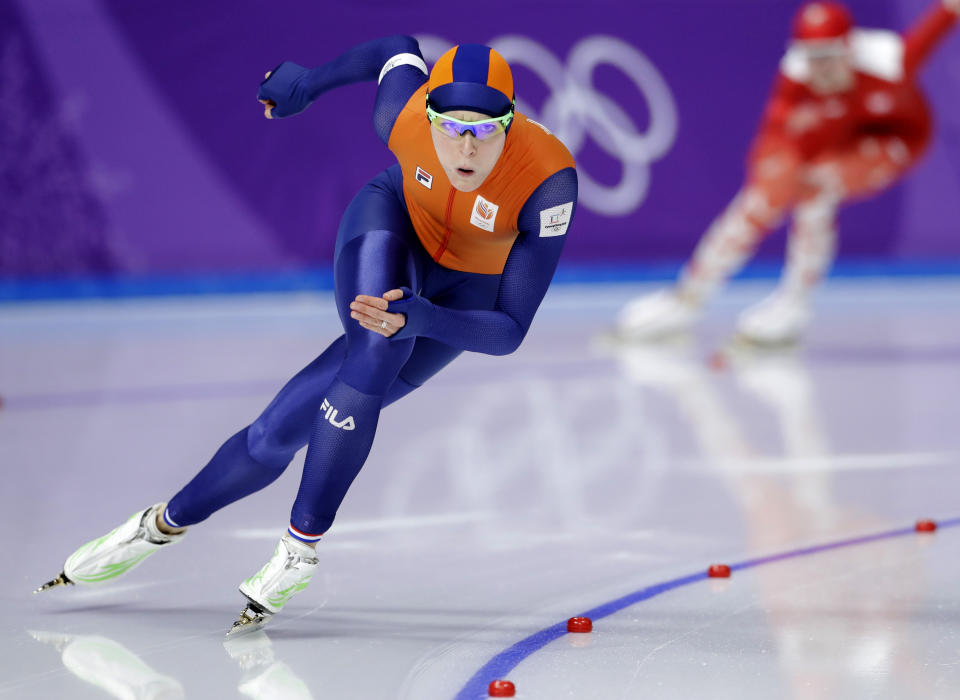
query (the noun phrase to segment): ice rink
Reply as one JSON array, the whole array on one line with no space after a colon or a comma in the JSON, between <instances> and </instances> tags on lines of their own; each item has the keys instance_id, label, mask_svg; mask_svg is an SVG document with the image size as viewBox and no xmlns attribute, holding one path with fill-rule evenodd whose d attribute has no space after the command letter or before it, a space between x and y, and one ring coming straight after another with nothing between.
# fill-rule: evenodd
<instances>
[{"instance_id":1,"label":"ice rink","mask_svg":"<svg viewBox=\"0 0 960 700\"><path fill-rule=\"evenodd\" d=\"M519 352L504 358L465 354L422 389L384 411L372 453L319 551L320 574L264 631L224 643L224 634L244 605L236 586L265 562L286 525L304 455L272 486L220 512L113 586L30 592L56 574L74 548L118 525L134 511L171 497L233 432L252 420L284 382L339 333L330 293L0 305L0 463L4 474L2 611L0 696L14 698L219 698L481 700L493 679L510 679L522 700L658 698L960 698L960 279L831 280L816 298L818 315L802 351L707 361L732 331L736 312L771 288L771 282L740 282L723 295L692 342L616 348L597 340L626 298L650 288L632 284L554 287ZM565 633L565 620L588 612L593 633ZM728 581L705 577L714 562L734 566ZM940 521L935 534L913 532L918 517Z\"/></svg>"}]
</instances>

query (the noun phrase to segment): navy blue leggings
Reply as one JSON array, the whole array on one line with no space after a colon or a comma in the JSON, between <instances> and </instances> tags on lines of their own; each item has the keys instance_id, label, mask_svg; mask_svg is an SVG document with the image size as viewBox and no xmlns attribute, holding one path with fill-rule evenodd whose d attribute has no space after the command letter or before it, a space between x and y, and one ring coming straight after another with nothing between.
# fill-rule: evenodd
<instances>
[{"instance_id":1,"label":"navy blue leggings","mask_svg":"<svg viewBox=\"0 0 960 700\"><path fill-rule=\"evenodd\" d=\"M379 296L388 290L405 286L415 290L438 305L454 309L494 309L500 276L458 272L439 266L425 253L411 225L403 200L399 165L379 174L361 190L348 207L339 226L335 255L335 299L345 333L283 387L255 422L228 439L209 462L169 503L166 515L171 524L185 526L200 522L217 510L269 484L280 475L300 448L309 443L303 475L291 515L290 534L307 541L315 540L330 527L341 502L370 451L381 408L413 391L455 358L460 350L425 337L391 341L360 326L350 315L349 305L357 294Z\"/></svg>"}]
</instances>

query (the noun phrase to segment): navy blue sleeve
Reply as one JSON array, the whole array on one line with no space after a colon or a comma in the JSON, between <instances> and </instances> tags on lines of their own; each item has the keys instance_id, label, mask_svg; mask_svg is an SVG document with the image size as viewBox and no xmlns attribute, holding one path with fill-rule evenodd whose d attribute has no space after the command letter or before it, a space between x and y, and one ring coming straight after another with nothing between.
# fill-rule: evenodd
<instances>
[{"instance_id":1,"label":"navy blue sleeve","mask_svg":"<svg viewBox=\"0 0 960 700\"><path fill-rule=\"evenodd\" d=\"M397 339L416 336L426 336L460 349L494 355L505 355L517 349L525 336L553 277L575 209L577 200L577 177L575 169L567 168L556 173L542 183L526 202L518 218L519 234L508 256L501 278L495 310L466 311L443 308L406 289L404 299L389 304L388 311L406 314L406 325L390 338Z\"/></svg>"},{"instance_id":2,"label":"navy blue sleeve","mask_svg":"<svg viewBox=\"0 0 960 700\"><path fill-rule=\"evenodd\" d=\"M391 132L398 116L411 97L427 80L427 75L414 66L408 65L401 65L389 70L384 76L378 88L374 112L374 124L378 135L384 143L388 144ZM420 55L417 49L416 56ZM424 110L424 120L426 115Z\"/></svg>"},{"instance_id":3,"label":"navy blue sleeve","mask_svg":"<svg viewBox=\"0 0 960 700\"><path fill-rule=\"evenodd\" d=\"M329 62L310 70L291 62L280 63L260 85L257 98L261 100L271 100L276 104L271 113L276 118L288 117L302 112L323 93L343 85L381 79L376 102L374 122L378 135L386 142L396 118L410 97L427 79L419 44L412 36L397 35L361 44ZM407 54L417 65L401 61L381 76L382 71L393 58Z\"/></svg>"}]
</instances>

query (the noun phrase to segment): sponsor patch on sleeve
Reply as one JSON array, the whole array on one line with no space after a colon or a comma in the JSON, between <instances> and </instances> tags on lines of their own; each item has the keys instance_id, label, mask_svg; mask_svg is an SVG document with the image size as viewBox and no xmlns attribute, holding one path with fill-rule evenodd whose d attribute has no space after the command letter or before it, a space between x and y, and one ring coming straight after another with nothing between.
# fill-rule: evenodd
<instances>
[{"instance_id":1,"label":"sponsor patch on sleeve","mask_svg":"<svg viewBox=\"0 0 960 700\"><path fill-rule=\"evenodd\" d=\"M543 210L540 213L540 237L548 237L564 235L567 231L573 208L574 203L572 201L565 204Z\"/></svg>"}]
</instances>

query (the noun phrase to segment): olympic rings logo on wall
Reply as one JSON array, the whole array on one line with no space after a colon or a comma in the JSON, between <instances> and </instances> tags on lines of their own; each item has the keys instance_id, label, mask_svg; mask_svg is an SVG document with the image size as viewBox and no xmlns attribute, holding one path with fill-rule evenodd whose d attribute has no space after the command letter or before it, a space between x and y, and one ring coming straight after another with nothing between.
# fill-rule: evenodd
<instances>
[{"instance_id":1,"label":"olympic rings logo on wall","mask_svg":"<svg viewBox=\"0 0 960 700\"><path fill-rule=\"evenodd\" d=\"M578 164L579 202L588 209L609 216L624 216L634 211L644 202L649 188L651 164L665 155L675 143L678 124L676 104L669 87L659 71L645 55L629 43L608 35L589 36L576 43L568 55L566 66L549 50L530 37L511 35L496 38L489 42L512 65L521 65L535 73L549 88L550 94L539 112L518 97L517 110L549 127L564 143L575 157L589 136L605 153L622 164L622 174L619 182L609 187L594 179ZM609 65L619 70L630 79L646 100L649 114L649 127L641 133L628 112L610 96L598 92L593 83L594 70L600 65ZM453 43L434 36L418 36L421 51L428 63L434 63Z\"/></svg>"}]
</instances>

